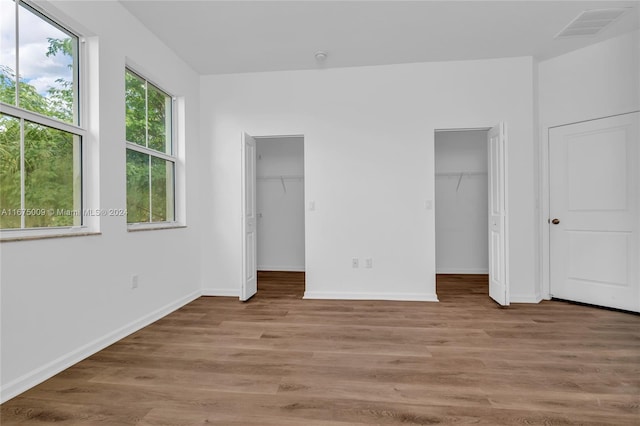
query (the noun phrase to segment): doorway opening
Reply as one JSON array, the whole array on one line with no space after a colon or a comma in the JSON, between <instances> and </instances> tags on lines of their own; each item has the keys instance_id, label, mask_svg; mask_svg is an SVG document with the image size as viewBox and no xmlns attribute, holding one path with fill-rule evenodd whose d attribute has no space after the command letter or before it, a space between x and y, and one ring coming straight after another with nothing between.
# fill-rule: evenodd
<instances>
[{"instance_id":1,"label":"doorway opening","mask_svg":"<svg viewBox=\"0 0 640 426\"><path fill-rule=\"evenodd\" d=\"M246 135L243 145L245 149L244 159L245 193L243 209L245 220L245 264L241 300L247 300L259 290L266 297L286 297L303 298L305 286L305 226L304 181L304 136L271 136L251 137ZM247 144L247 137L252 140ZM254 148L249 147L253 142Z\"/></svg>"},{"instance_id":2,"label":"doorway opening","mask_svg":"<svg viewBox=\"0 0 640 426\"><path fill-rule=\"evenodd\" d=\"M305 249L304 169L304 139L301 135L289 137L266 137L256 138L257 153L256 169L257 249L258 290L266 290L280 297L299 295L301 299L304 293Z\"/></svg>"},{"instance_id":3,"label":"doorway opening","mask_svg":"<svg viewBox=\"0 0 640 426\"><path fill-rule=\"evenodd\" d=\"M471 292L471 283L475 283L474 291L485 290L488 295L488 177L487 130L436 131L434 143L435 157L435 192L436 254L436 285L441 288L455 287L458 292Z\"/></svg>"},{"instance_id":4,"label":"doorway opening","mask_svg":"<svg viewBox=\"0 0 640 426\"><path fill-rule=\"evenodd\" d=\"M463 292L486 294L503 306L509 305L507 272L506 173L506 137L503 123L493 128L459 129L436 130L434 136L435 190L436 289L445 287L449 289L453 286Z\"/></svg>"}]
</instances>

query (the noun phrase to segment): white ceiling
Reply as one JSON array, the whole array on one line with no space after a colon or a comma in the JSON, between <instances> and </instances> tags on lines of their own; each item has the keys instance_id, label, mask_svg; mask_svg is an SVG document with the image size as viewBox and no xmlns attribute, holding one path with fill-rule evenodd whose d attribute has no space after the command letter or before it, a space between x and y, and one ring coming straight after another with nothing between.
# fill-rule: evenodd
<instances>
[{"instance_id":1,"label":"white ceiling","mask_svg":"<svg viewBox=\"0 0 640 426\"><path fill-rule=\"evenodd\" d=\"M197 71L202 74L211 74L309 69L318 68L314 55L317 50L325 50L328 54L324 67L339 67L522 56L533 56L538 59L550 58L639 28L640 1L356 1L252 1L120 0L128 10ZM628 6L629 11L595 37L554 40L554 36L583 10Z\"/></svg>"}]
</instances>

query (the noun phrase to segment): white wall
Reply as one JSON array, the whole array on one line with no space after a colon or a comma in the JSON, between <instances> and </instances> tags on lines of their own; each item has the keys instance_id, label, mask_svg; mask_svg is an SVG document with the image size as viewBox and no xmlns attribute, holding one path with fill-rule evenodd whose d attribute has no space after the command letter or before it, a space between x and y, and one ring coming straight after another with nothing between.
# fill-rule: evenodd
<instances>
[{"instance_id":1,"label":"white wall","mask_svg":"<svg viewBox=\"0 0 640 426\"><path fill-rule=\"evenodd\" d=\"M89 174L100 185L89 188L91 198L96 199L100 208L126 208L124 101L124 70L126 61L151 80L178 97L183 121L179 130L183 144L179 148L186 171L178 174L180 190L185 191L188 208L187 228L167 230L127 233L126 217L102 217L101 235L93 236L1 243L1 371L2 401L7 399L200 295L199 235L196 231L199 222L198 119L198 75L146 30L117 2L55 2L55 9L43 2L43 7L53 10L69 26L87 37L92 82L91 95L91 156L94 161L89 166ZM131 277L139 274L139 288L131 290Z\"/></svg>"},{"instance_id":2,"label":"white wall","mask_svg":"<svg viewBox=\"0 0 640 426\"><path fill-rule=\"evenodd\" d=\"M548 298L549 288L548 241L549 227L547 220L549 216L548 193L548 131L550 127L599 118L640 110L640 32L635 31L539 63L537 71L539 92L538 103L538 113L540 121L539 144L538 150L540 159L539 173L540 177L540 249L542 292Z\"/></svg>"},{"instance_id":3,"label":"white wall","mask_svg":"<svg viewBox=\"0 0 640 426\"><path fill-rule=\"evenodd\" d=\"M640 33L636 31L539 63L539 112L541 124L544 128L634 111L640 108Z\"/></svg>"},{"instance_id":4,"label":"white wall","mask_svg":"<svg viewBox=\"0 0 640 426\"><path fill-rule=\"evenodd\" d=\"M258 270L281 271L304 271L305 262L304 251L304 142L302 138L295 137L279 138L257 139L257 198L256 202L258 215L257 228L257 250Z\"/></svg>"},{"instance_id":5,"label":"white wall","mask_svg":"<svg viewBox=\"0 0 640 426\"><path fill-rule=\"evenodd\" d=\"M488 273L488 182L487 131L448 131L435 133L435 197L436 273L467 273L484 274Z\"/></svg>"},{"instance_id":6,"label":"white wall","mask_svg":"<svg viewBox=\"0 0 640 426\"><path fill-rule=\"evenodd\" d=\"M501 121L507 122L509 142L509 166L510 260L512 301L537 301L539 297L535 279L535 251L533 103L532 58L512 58L494 60L411 64L372 67L212 76L201 76L201 138L207 143L203 157L203 208L211 213L202 233L210 237L203 242L203 280L207 294L238 295L241 281L240 136L242 131L255 135L303 134L305 138L305 191L306 207L313 200L316 209L306 214L306 297L423 300L435 300L435 236L434 211L425 209L425 201L434 199L434 128L490 127ZM351 268L351 258L373 258L373 268Z\"/></svg>"}]
</instances>

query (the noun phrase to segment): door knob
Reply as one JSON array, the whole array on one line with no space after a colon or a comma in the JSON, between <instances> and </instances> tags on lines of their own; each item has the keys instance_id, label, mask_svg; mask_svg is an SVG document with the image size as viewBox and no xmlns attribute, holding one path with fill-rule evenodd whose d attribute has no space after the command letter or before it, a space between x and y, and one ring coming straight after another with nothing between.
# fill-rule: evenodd
<instances>
[{"instance_id":1,"label":"door knob","mask_svg":"<svg viewBox=\"0 0 640 426\"><path fill-rule=\"evenodd\" d=\"M552 224L557 225L560 223L560 220L556 218L554 218L551 222Z\"/></svg>"}]
</instances>

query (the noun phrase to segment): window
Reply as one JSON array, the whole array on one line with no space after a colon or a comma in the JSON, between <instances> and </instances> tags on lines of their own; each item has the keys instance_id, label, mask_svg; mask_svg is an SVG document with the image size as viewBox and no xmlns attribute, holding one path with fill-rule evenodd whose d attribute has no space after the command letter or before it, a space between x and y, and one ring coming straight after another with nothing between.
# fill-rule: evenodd
<instances>
[{"instance_id":1,"label":"window","mask_svg":"<svg viewBox=\"0 0 640 426\"><path fill-rule=\"evenodd\" d=\"M79 38L23 0L0 1L0 14L2 18L0 52L0 229L9 231L61 227L78 227L83 225L82 195L83 187L82 159L83 141L86 132L81 125L79 98Z\"/></svg>"},{"instance_id":2,"label":"window","mask_svg":"<svg viewBox=\"0 0 640 426\"><path fill-rule=\"evenodd\" d=\"M127 222L131 224L175 222L175 172L176 158L174 154L172 116L172 97L130 69L125 69L126 130L127 152L126 158L127 180Z\"/></svg>"}]
</instances>

